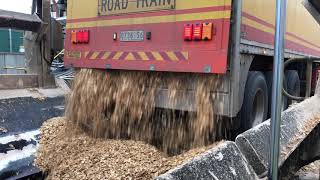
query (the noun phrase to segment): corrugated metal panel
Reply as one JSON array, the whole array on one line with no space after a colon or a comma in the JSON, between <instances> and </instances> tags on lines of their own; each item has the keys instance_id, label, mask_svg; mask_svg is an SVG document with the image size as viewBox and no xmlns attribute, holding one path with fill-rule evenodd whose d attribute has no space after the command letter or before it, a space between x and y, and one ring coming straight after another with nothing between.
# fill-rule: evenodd
<instances>
[{"instance_id":1,"label":"corrugated metal panel","mask_svg":"<svg viewBox=\"0 0 320 180\"><path fill-rule=\"evenodd\" d=\"M26 69L25 71L26 65L26 60L24 54L14 53L0 53L0 74L26 74Z\"/></svg>"}]
</instances>

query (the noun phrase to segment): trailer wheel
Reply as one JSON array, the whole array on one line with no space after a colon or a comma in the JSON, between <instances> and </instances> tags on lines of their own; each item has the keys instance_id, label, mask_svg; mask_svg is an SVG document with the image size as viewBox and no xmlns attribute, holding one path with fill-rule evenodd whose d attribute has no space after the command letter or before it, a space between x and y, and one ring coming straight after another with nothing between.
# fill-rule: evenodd
<instances>
[{"instance_id":1,"label":"trailer wheel","mask_svg":"<svg viewBox=\"0 0 320 180\"><path fill-rule=\"evenodd\" d=\"M270 118L271 114L271 110L272 94L272 89L273 77L273 73L272 71L268 71L263 74L265 74L268 90L268 114L267 118ZM288 98L285 96L283 96L283 102L282 109L283 111L287 109L288 107ZM286 78L288 77L284 76L283 87L286 90L288 90L287 82Z\"/></svg>"},{"instance_id":2,"label":"trailer wheel","mask_svg":"<svg viewBox=\"0 0 320 180\"><path fill-rule=\"evenodd\" d=\"M250 72L249 72L246 84L245 91L244 100L241 112L241 130L244 131L249 129L261 123L266 120L268 111L268 90L266 81L264 75L260 72L256 71L252 71Z\"/></svg>"},{"instance_id":3,"label":"trailer wheel","mask_svg":"<svg viewBox=\"0 0 320 180\"><path fill-rule=\"evenodd\" d=\"M295 70L289 70L285 72L286 76L287 86L287 90L290 95L293 95L299 97L300 95L300 79L297 71ZM290 99L288 99L288 105L290 105L297 102L297 101Z\"/></svg>"}]
</instances>

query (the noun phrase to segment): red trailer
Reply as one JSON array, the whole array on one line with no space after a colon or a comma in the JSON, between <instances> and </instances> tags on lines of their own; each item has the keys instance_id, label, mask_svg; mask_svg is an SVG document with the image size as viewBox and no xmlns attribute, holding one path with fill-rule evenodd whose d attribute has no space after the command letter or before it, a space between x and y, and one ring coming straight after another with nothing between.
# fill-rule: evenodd
<instances>
[{"instance_id":1,"label":"red trailer","mask_svg":"<svg viewBox=\"0 0 320 180\"><path fill-rule=\"evenodd\" d=\"M272 76L275 2L262 0L203 0L199 1L189 0L91 0L68 0L68 11L65 64L78 68L91 68L104 69L149 71L195 73L220 74L223 80L221 86L215 91L217 99L214 109L217 114L229 117L236 117L240 115L249 128L261 122L267 118L270 104ZM320 26L303 6L302 0L289 0L288 5L288 14L285 58L320 57ZM303 77L304 69L296 66L291 67L286 73L285 89L296 95L300 95L300 85L304 81ZM181 103L175 107L171 107L166 98L166 90L158 91L157 106L185 110L189 109L192 104L192 98L187 98L185 103Z\"/></svg>"}]
</instances>

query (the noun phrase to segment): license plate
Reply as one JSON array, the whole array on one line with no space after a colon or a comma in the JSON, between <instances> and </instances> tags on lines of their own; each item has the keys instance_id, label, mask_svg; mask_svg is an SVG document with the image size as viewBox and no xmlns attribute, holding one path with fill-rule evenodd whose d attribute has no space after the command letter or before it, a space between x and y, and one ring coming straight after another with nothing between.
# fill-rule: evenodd
<instances>
[{"instance_id":1,"label":"license plate","mask_svg":"<svg viewBox=\"0 0 320 180\"><path fill-rule=\"evenodd\" d=\"M122 31L120 34L120 41L128 42L132 42L143 41L144 39L144 31Z\"/></svg>"}]
</instances>

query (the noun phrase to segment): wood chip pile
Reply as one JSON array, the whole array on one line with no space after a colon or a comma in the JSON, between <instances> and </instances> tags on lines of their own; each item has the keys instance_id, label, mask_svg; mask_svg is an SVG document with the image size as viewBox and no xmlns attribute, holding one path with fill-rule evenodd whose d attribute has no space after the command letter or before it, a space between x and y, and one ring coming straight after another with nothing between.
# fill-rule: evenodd
<instances>
[{"instance_id":1,"label":"wood chip pile","mask_svg":"<svg viewBox=\"0 0 320 180\"><path fill-rule=\"evenodd\" d=\"M192 150L177 156L169 157L152 146L141 142L126 140L112 140L94 139L82 133L71 133L66 130L67 124L64 118L55 118L45 122L41 129L41 134L40 147L37 153L35 163L42 171L48 173L48 179L150 179L163 173L208 150L216 145L214 145Z\"/></svg>"}]
</instances>

